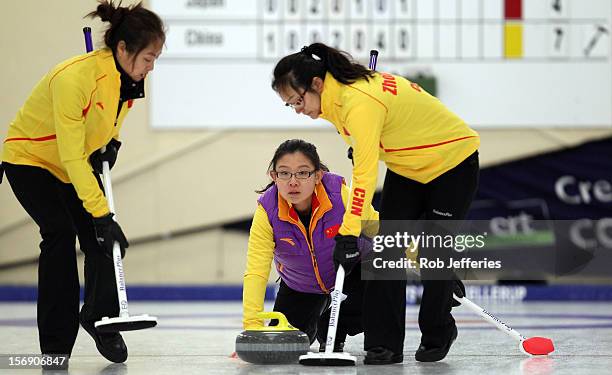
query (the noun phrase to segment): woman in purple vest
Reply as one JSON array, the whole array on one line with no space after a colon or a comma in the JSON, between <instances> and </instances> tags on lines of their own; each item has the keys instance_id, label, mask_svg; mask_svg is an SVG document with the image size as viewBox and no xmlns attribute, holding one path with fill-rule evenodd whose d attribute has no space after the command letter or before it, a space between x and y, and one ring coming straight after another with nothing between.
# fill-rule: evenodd
<instances>
[{"instance_id":1,"label":"woman in purple vest","mask_svg":"<svg viewBox=\"0 0 612 375\"><path fill-rule=\"evenodd\" d=\"M295 139L286 141L279 146L269 166L269 174L273 181L258 193L262 194L258 201L250 232L243 292L243 329L259 328L264 323L255 317L257 313L263 311L265 292L273 259L281 280L273 311L281 311L291 324L307 334L313 343L316 337L324 351L329 317L330 294L335 284L335 270L332 255L335 243L334 239L341 224L349 191L342 177L329 172L327 167L321 162L315 146L303 140ZM342 305L334 351L342 351L346 335L355 335L363 331L361 318L363 287L358 267L346 277L343 292L349 296ZM376 224L379 214L370 206L367 210L367 217Z\"/></svg>"}]
</instances>

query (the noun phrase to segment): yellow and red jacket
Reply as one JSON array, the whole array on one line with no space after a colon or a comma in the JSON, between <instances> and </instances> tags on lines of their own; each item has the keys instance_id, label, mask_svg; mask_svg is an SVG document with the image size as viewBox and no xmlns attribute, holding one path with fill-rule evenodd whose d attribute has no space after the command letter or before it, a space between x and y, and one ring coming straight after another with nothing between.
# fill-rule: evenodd
<instances>
[{"instance_id":1,"label":"yellow and red jacket","mask_svg":"<svg viewBox=\"0 0 612 375\"><path fill-rule=\"evenodd\" d=\"M402 77L384 73L376 73L370 80L361 79L350 85L341 84L331 74L327 72L321 96L321 117L332 123L348 145L352 146L354 163L351 195L339 234L359 236L364 208L370 205L376 186L379 160L384 161L389 169L398 174L421 183L428 183L457 165L479 148L479 135L437 99L415 84Z\"/></svg>"},{"instance_id":2,"label":"yellow and red jacket","mask_svg":"<svg viewBox=\"0 0 612 375\"><path fill-rule=\"evenodd\" d=\"M34 166L46 169L62 182L73 184L78 196L83 202L85 209L95 217L101 217L109 212L107 202L93 174L88 159L93 152L103 147L113 138L117 139L122 122L132 104L131 100L124 103L118 115L118 107L121 84L120 74L116 67L112 51L105 48L87 54L74 57L59 64L40 80L9 126L8 135L4 142L2 160L13 164Z\"/></svg>"}]
</instances>

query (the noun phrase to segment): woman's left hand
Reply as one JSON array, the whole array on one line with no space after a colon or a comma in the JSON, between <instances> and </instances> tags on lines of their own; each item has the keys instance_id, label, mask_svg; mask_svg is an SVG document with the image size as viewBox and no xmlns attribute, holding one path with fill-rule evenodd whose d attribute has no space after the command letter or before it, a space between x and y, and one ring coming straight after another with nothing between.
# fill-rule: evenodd
<instances>
[{"instance_id":1,"label":"woman's left hand","mask_svg":"<svg viewBox=\"0 0 612 375\"><path fill-rule=\"evenodd\" d=\"M342 265L346 274L350 273L356 264L358 264L360 259L360 254L358 244L358 239L356 236L348 235L338 235L333 238L336 242L333 253L333 259L336 271L339 265Z\"/></svg>"},{"instance_id":2,"label":"woman's left hand","mask_svg":"<svg viewBox=\"0 0 612 375\"><path fill-rule=\"evenodd\" d=\"M103 162L106 161L109 163L109 169L112 169L116 161L121 142L113 138L105 147L105 151L104 152L100 149L91 154L90 158L90 162L94 171L98 174L103 174Z\"/></svg>"}]
</instances>

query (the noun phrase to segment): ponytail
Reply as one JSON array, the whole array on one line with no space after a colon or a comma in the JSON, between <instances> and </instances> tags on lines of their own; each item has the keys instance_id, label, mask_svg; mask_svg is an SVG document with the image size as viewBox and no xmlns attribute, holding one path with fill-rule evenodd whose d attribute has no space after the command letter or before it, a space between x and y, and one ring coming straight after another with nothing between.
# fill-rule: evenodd
<instances>
[{"instance_id":1,"label":"ponytail","mask_svg":"<svg viewBox=\"0 0 612 375\"><path fill-rule=\"evenodd\" d=\"M116 6L112 0L100 0L96 9L85 16L92 18L99 17L102 21L111 23L104 35L104 41L106 46L115 52L119 42L124 41L128 52L136 55L152 43L158 42L165 43L165 32L163 22L156 14L142 6L142 2L129 7L121 7L121 1Z\"/></svg>"},{"instance_id":2,"label":"ponytail","mask_svg":"<svg viewBox=\"0 0 612 375\"><path fill-rule=\"evenodd\" d=\"M344 51L338 50L321 43L314 43L304 49L303 53L318 56L324 63L326 68L336 80L344 84L350 84L359 79L365 79L367 80L374 75L368 68L358 63L353 61L351 55Z\"/></svg>"},{"instance_id":3,"label":"ponytail","mask_svg":"<svg viewBox=\"0 0 612 375\"><path fill-rule=\"evenodd\" d=\"M354 61L348 53L328 46L322 43L315 43L306 46L299 52L286 56L279 61L274 69L272 85L273 90L278 91L285 87L290 87L297 91L302 91L304 88L310 90L311 84L314 77L318 77L324 80L327 71L340 83L348 85L360 79L368 79L374 75L374 72L362 65Z\"/></svg>"}]
</instances>

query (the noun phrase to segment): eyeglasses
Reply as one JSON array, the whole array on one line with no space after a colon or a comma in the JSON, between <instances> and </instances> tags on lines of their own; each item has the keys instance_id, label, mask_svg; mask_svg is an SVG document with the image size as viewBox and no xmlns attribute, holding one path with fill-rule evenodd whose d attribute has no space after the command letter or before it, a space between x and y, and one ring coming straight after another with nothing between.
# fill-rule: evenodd
<instances>
[{"instance_id":1,"label":"eyeglasses","mask_svg":"<svg viewBox=\"0 0 612 375\"><path fill-rule=\"evenodd\" d=\"M294 176L299 180L304 180L310 178L310 176L314 174L317 171L300 171L293 173L286 171L272 171L272 172L278 179L283 180L289 180Z\"/></svg>"},{"instance_id":2,"label":"eyeglasses","mask_svg":"<svg viewBox=\"0 0 612 375\"><path fill-rule=\"evenodd\" d=\"M304 97L308 89L304 89L304 90L295 103L285 103L285 106L295 109L303 106L304 104Z\"/></svg>"}]
</instances>

